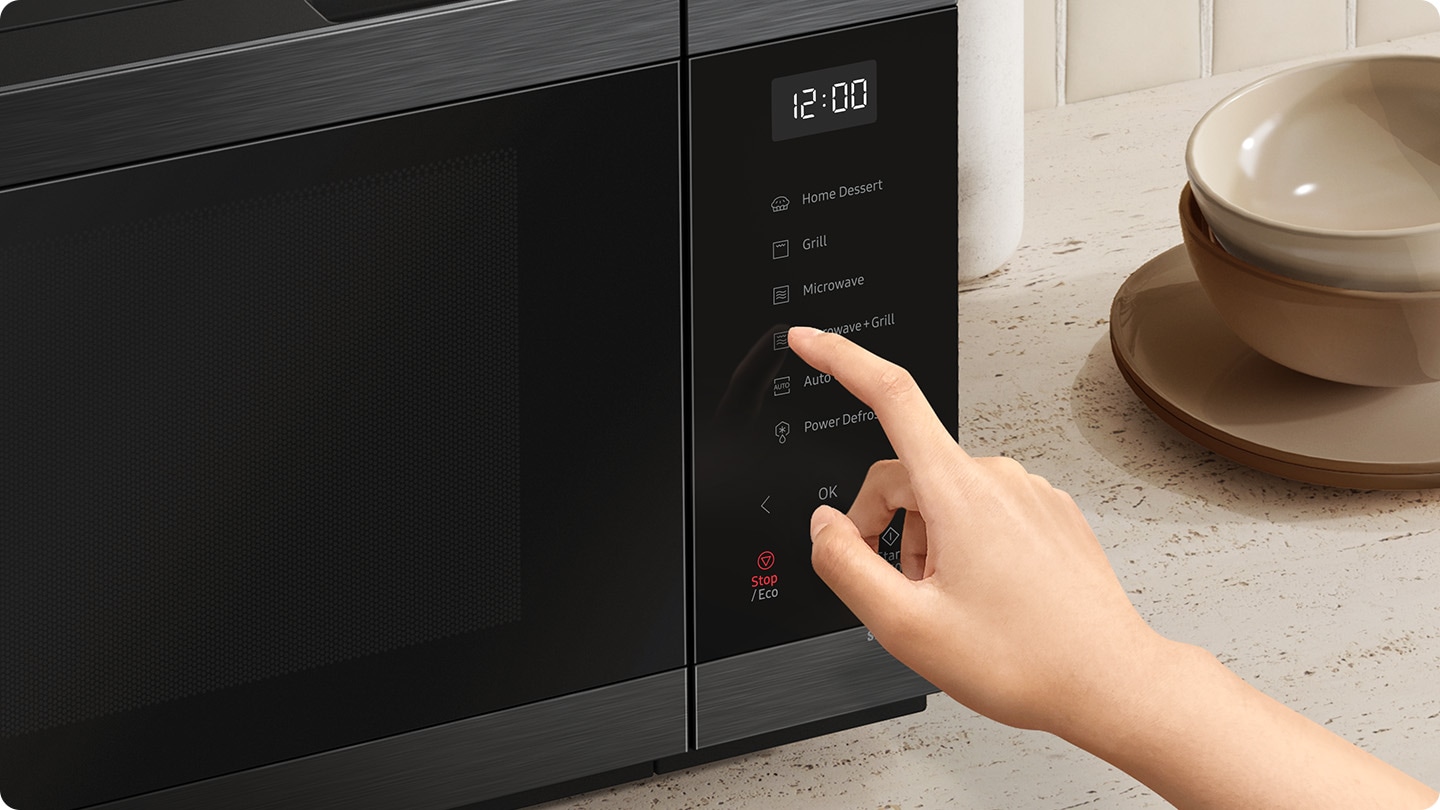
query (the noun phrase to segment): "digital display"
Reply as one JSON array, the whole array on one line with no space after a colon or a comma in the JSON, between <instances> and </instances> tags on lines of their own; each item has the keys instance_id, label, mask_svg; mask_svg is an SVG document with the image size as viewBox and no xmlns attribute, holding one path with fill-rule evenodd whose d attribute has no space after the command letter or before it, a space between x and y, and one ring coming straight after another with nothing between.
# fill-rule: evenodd
<instances>
[{"instance_id":1,"label":"digital display","mask_svg":"<svg viewBox=\"0 0 1440 810\"><path fill-rule=\"evenodd\" d=\"M870 60L862 62L782 77L772 80L772 141L779 141L873 123L877 120L878 104L877 62Z\"/></svg>"}]
</instances>

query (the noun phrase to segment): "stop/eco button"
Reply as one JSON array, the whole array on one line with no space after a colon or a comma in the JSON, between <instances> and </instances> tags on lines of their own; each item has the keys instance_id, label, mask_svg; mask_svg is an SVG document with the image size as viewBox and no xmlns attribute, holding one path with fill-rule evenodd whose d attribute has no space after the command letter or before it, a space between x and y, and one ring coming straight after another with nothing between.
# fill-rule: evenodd
<instances>
[{"instance_id":1,"label":"stop/eco button","mask_svg":"<svg viewBox=\"0 0 1440 810\"><path fill-rule=\"evenodd\" d=\"M761 553L757 559L757 564L760 570L769 570L775 563L775 556L772 551L766 550Z\"/></svg>"}]
</instances>

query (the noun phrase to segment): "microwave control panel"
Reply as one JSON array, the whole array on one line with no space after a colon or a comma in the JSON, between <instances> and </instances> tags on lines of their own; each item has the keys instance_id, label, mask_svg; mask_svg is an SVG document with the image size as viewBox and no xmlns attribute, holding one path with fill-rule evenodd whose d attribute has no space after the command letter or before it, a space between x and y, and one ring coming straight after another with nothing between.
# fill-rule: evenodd
<instances>
[{"instance_id":1,"label":"microwave control panel","mask_svg":"<svg viewBox=\"0 0 1440 810\"><path fill-rule=\"evenodd\" d=\"M957 228L955 10L950 9L691 59L691 305L695 469L693 583L696 661L703 662L856 626L858 622L810 568L809 515L821 503L847 511L873 461L895 456L874 413L833 379L809 367L787 348L786 330L795 324L839 333L909 369L952 434L957 420L956 266ZM898 564L902 520L898 517L880 541L879 552Z\"/></svg>"}]
</instances>

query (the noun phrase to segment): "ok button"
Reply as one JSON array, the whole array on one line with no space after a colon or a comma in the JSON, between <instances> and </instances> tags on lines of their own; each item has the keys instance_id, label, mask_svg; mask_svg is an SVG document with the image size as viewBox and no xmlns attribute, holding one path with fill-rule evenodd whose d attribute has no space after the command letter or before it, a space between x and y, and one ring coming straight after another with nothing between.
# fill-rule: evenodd
<instances>
[{"instance_id":1,"label":"ok button","mask_svg":"<svg viewBox=\"0 0 1440 810\"><path fill-rule=\"evenodd\" d=\"M820 501L831 501L838 498L837 489L838 485L827 485L820 487L817 491L817 496Z\"/></svg>"}]
</instances>

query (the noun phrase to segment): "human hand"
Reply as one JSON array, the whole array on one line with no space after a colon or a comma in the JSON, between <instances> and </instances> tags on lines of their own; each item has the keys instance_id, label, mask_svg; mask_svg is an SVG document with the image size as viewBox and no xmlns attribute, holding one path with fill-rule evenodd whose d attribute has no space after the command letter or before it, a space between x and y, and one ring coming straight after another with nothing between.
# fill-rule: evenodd
<instances>
[{"instance_id":1,"label":"human hand","mask_svg":"<svg viewBox=\"0 0 1440 810\"><path fill-rule=\"evenodd\" d=\"M1077 714L1082 708L1118 704L1103 699L1108 694L1135 688L1134 675L1151 670L1149 659L1164 654L1169 643L1151 630L1131 605L1088 523L1072 499L1008 458L971 458L948 433L907 371L839 336L799 327L790 331L790 347L811 366L833 377L874 410L899 458L874 464L847 515L823 505L812 516L813 568L893 655L966 706L1008 725L1062 732L1068 724L1088 721ZM875 553L879 537L900 507L907 510L901 556L903 575Z\"/></svg>"},{"instance_id":2,"label":"human hand","mask_svg":"<svg viewBox=\"0 0 1440 810\"><path fill-rule=\"evenodd\" d=\"M1252 688L1202 649L1166 640L1147 625L1128 600L1097 539L1073 499L1007 458L970 458L948 434L908 372L837 335L795 327L788 344L802 359L835 379L874 410L899 458L874 464L848 514L821 505L811 517L812 563L816 571L896 658L970 708L1008 725L1049 731L1118 766L1180 808L1266 809L1271 808L1419 808L1437 801L1437 792ZM899 507L907 510L899 573L875 552L879 537Z\"/></svg>"}]
</instances>

